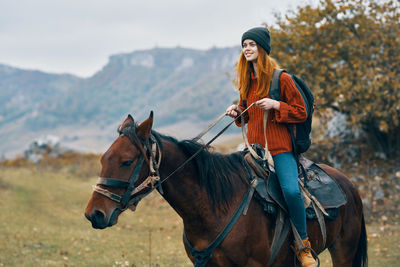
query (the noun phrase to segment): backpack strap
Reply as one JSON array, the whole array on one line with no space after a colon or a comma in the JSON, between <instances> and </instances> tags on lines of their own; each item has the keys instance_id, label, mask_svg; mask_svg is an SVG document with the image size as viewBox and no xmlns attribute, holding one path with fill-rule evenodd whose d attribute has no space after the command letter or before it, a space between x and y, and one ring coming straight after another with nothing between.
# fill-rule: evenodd
<instances>
[{"instance_id":1,"label":"backpack strap","mask_svg":"<svg viewBox=\"0 0 400 267\"><path fill-rule=\"evenodd\" d=\"M275 100L280 101L281 99L280 79L282 73L287 71L280 69L275 69L273 74L270 88L269 92L270 98Z\"/></svg>"},{"instance_id":2,"label":"backpack strap","mask_svg":"<svg viewBox=\"0 0 400 267\"><path fill-rule=\"evenodd\" d=\"M269 92L270 98L279 101L281 100L281 96L280 79L282 73L287 71L280 69L275 69L272 78L270 90ZM293 151L295 156L299 155L298 154L296 150L295 141L295 137L293 129L289 124L286 124L288 128L289 132L291 136Z\"/></svg>"}]
</instances>

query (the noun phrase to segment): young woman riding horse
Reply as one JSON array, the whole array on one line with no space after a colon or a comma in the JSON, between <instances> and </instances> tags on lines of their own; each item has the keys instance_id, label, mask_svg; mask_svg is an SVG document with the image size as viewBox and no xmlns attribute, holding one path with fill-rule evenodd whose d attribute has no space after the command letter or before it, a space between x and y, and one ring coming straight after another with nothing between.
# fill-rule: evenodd
<instances>
[{"instance_id":1,"label":"young woman riding horse","mask_svg":"<svg viewBox=\"0 0 400 267\"><path fill-rule=\"evenodd\" d=\"M203 150L182 169L170 177L170 174L181 167L194 153L204 146L191 141L179 141L167 136L162 136L152 130L153 116L138 125L134 122L132 117L128 116L119 129L119 135L102 157L100 177L85 210L85 216L95 228L101 229L115 225L120 214L128 208L134 210L141 198L145 197L150 191L156 189L151 185L158 180L152 178L154 174L150 167L157 161L155 169L162 183L162 196L182 219L187 240L184 244L188 257L194 262L193 254L187 243L197 250L202 250L208 247L224 229L238 209L250 186L247 172L243 165L243 158L240 153L224 155ZM287 237L275 259L270 265L271 247L276 225L274 216L266 214L260 203L253 198L250 203L246 216L240 216L230 232L212 252L212 258L208 261L206 266L228 267L233 266L293 266L293 253L290 248L292 236ZM337 170L325 165L318 165L337 182L345 194L347 203L339 208L339 216L334 220L326 220L326 245L323 244L320 226L316 220L307 221L308 234L314 250L319 253L328 248L331 255L333 267L357 267L366 266L367 258L367 239L361 199L357 191L346 176ZM148 159L151 154L155 155L155 161Z\"/></svg>"},{"instance_id":2,"label":"young woman riding horse","mask_svg":"<svg viewBox=\"0 0 400 267\"><path fill-rule=\"evenodd\" d=\"M235 83L240 93L239 105L232 105L227 110L228 116L238 117L238 111L243 111L247 107L243 105L245 98L248 106L255 103L256 107L250 108L247 112L246 120L248 127L247 136L250 144L258 144L265 146L264 128L263 123L264 110L269 111L266 131L268 147L273 158L275 170L285 199L289 209L289 214L303 241L304 246L310 248L310 243L308 239L306 224L306 213L298 183L298 170L296 161L292 152L292 143L291 136L287 127L286 123L297 123L305 121L307 117L305 106L302 97L288 73L282 73L280 80L282 101L277 101L269 98L269 91L274 71L279 68L275 60L269 56L271 51L270 42L270 34L267 28L261 27L256 27L245 32L242 37L242 50L236 70ZM312 267L317 266L309 248L298 252L297 256L303 267Z\"/></svg>"},{"instance_id":3,"label":"young woman riding horse","mask_svg":"<svg viewBox=\"0 0 400 267\"><path fill-rule=\"evenodd\" d=\"M138 125L129 114L119 129L119 135L102 157L100 176L85 210L85 216L91 223L94 228L101 229L115 225L120 214L128 208L134 210L141 199L162 182L162 186L157 188L163 197L182 219L184 228L184 244L188 257L196 263L192 250L203 251L211 246L224 230L239 209L251 186L241 153L226 155L210 152L206 149L197 154L204 145L191 141L179 141L171 137L161 135L152 130L153 118L152 112L150 117ZM266 86L270 81L270 72L278 66L266 55L270 52L267 29L249 31L243 37L244 48L238 68L238 74L245 75L238 80L247 86L240 87L247 101L256 101L258 108L249 111L250 116L248 136L252 143L261 143L259 127L260 123L256 113L266 109L275 114L269 122L268 138L281 184L285 184L288 178L295 180L293 166L286 166L284 162L292 160L287 134L280 122L285 121L301 121L304 117L304 108L297 97L291 79L282 74L283 98L287 101L278 103L267 98ZM291 206L293 201L299 207L291 214L298 230L304 239L309 236L314 250L319 253L328 248L331 255L333 267L358 267L365 266L367 262L367 239L361 199L356 189L344 174L326 165L318 165L339 184L348 202L339 208L339 216L335 219L326 221L326 243L325 247L317 220L308 221L306 232L301 199L287 200ZM282 248L274 259L271 255L271 246L273 242L276 225L274 216L266 214L260 203L251 197L246 216L240 214L236 222L218 245L214 246L204 265L221 267L236 266L293 266L293 253L290 249L292 234L285 239ZM282 135L280 142L273 143L272 139L276 137L273 130ZM296 190L295 181L289 180L286 185L289 189ZM236 116L235 107L227 110L231 116Z\"/></svg>"}]
</instances>

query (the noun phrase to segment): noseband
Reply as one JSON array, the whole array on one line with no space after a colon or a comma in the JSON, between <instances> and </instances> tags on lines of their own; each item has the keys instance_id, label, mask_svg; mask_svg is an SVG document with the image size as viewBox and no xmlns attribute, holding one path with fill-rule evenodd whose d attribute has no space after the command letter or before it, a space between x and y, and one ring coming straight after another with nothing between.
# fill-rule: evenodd
<instances>
[{"instance_id":1,"label":"noseband","mask_svg":"<svg viewBox=\"0 0 400 267\"><path fill-rule=\"evenodd\" d=\"M119 130L120 136L127 136L131 141L139 150L140 154L135 167L128 181L123 181L115 178L99 177L97 183L93 188L94 191L103 195L121 205L121 211L123 211L130 207L135 208L138 202L157 187L157 183L160 183L159 168L161 161L161 149L155 137L152 134L149 139L143 141L136 135L135 130L136 127L126 127L122 130ZM135 188L135 184L138 180L145 160L149 166L149 173L147 178ZM111 192L103 187L120 188L126 188L125 193L121 196ZM146 188L151 188L148 192L134 196ZM158 159L156 162L156 155L158 155ZM149 153L149 159L147 156Z\"/></svg>"}]
</instances>

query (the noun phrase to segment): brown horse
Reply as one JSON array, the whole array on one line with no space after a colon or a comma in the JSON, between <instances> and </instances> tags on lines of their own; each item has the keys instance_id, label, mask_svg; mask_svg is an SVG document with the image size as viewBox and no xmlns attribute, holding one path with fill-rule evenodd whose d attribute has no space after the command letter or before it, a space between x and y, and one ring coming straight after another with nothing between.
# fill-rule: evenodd
<instances>
[{"instance_id":1,"label":"brown horse","mask_svg":"<svg viewBox=\"0 0 400 267\"><path fill-rule=\"evenodd\" d=\"M237 209L249 188L249 182L242 164L243 159L240 153L224 155L203 150L178 172L171 176L168 176L203 146L193 141L178 141L171 137L161 135L152 130L153 117L151 112L150 117L139 125L135 124L130 114L119 129L119 136L101 158L102 167L99 180L85 210L85 216L91 222L93 227L102 229L116 224L119 214L127 208L134 209L141 198L154 189L155 184L161 185L155 176L161 177L162 185L157 188L165 199L183 220L184 230L188 241L195 249L200 250L208 247L223 229ZM270 256L270 249L276 221L265 213L260 204L252 198L246 217L241 215L230 232L212 253L212 258L208 261L207 266L267 266ZM334 221L326 220L327 235L326 246L331 254L333 266L367 266L367 247L366 232L361 199L357 191L347 177L337 170L325 165L319 165L333 177L341 187L347 198L347 203L340 208L340 214ZM290 248L293 241L293 235L289 234L272 265L277 266L293 266L293 252ZM326 248L322 246L322 235L317 221L307 221L307 228L312 246L318 254ZM186 253L193 262L191 251L185 242ZM152 144L160 148L155 150L151 148ZM159 167L156 160L160 160Z\"/></svg>"}]
</instances>

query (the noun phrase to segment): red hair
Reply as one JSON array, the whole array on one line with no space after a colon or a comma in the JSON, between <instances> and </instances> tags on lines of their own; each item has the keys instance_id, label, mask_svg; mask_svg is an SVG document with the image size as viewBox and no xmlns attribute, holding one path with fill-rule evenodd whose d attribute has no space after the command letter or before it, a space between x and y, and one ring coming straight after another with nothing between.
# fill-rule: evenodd
<instances>
[{"instance_id":1,"label":"red hair","mask_svg":"<svg viewBox=\"0 0 400 267\"><path fill-rule=\"evenodd\" d=\"M268 96L270 84L272 79L272 76L275 69L279 69L279 66L275 59L269 56L264 49L257 44L258 53L257 64L257 78L258 84L256 92L257 96L263 98ZM235 86L239 91L242 98L246 99L250 88L251 74L254 70L251 62L247 61L242 50L238 63L237 63L236 67L236 71L234 81Z\"/></svg>"}]
</instances>

